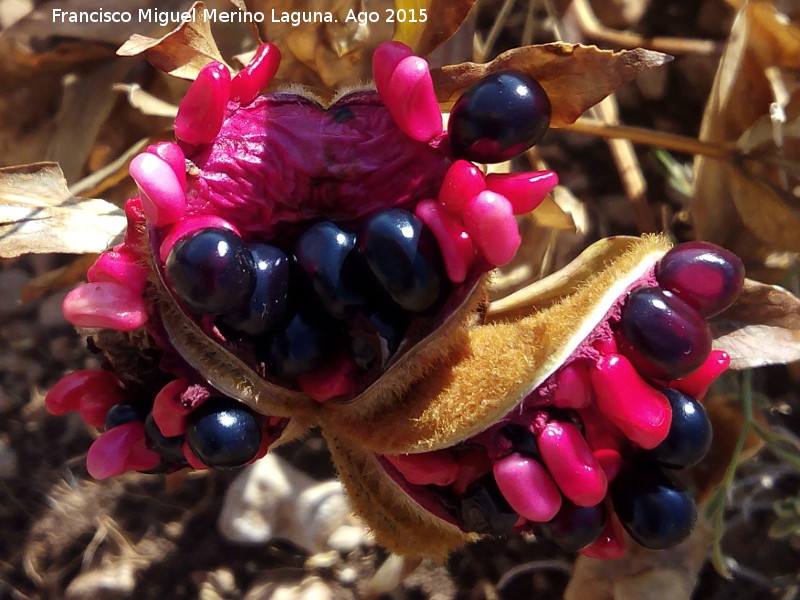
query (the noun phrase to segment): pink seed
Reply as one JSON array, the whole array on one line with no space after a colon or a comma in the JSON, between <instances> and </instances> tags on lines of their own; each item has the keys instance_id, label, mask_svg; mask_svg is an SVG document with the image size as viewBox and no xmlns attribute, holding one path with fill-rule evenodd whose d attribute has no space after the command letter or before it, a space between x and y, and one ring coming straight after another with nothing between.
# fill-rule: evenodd
<instances>
[{"instance_id":1,"label":"pink seed","mask_svg":"<svg viewBox=\"0 0 800 600\"><path fill-rule=\"evenodd\" d=\"M571 363L562 369L557 377L556 388L553 393L552 398L552 402L556 407L563 408L581 409L586 407L592 402L592 390L587 368L583 365L578 363Z\"/></svg>"},{"instance_id":2,"label":"pink seed","mask_svg":"<svg viewBox=\"0 0 800 600\"><path fill-rule=\"evenodd\" d=\"M475 259L475 249L471 239L458 218L442 208L441 203L431 200L426 200L419 203L415 210L416 216L431 229L436 239L442 254L449 279L454 283L462 283Z\"/></svg>"},{"instance_id":3,"label":"pink seed","mask_svg":"<svg viewBox=\"0 0 800 600\"><path fill-rule=\"evenodd\" d=\"M607 335L596 340L592 343L592 347L602 354L606 355L611 354L618 354L619 350L615 338L611 335Z\"/></svg>"},{"instance_id":4,"label":"pink seed","mask_svg":"<svg viewBox=\"0 0 800 600\"><path fill-rule=\"evenodd\" d=\"M126 470L131 471L147 471L155 468L161 463L162 459L161 455L156 451L149 448L144 435L135 440L131 446L126 465Z\"/></svg>"},{"instance_id":5,"label":"pink seed","mask_svg":"<svg viewBox=\"0 0 800 600\"><path fill-rule=\"evenodd\" d=\"M457 460L459 467L457 480L453 483L452 488L455 493L460 496L465 495L466 491L470 484L478 479L492 470L493 465L490 459L484 451L478 450L467 450L459 453Z\"/></svg>"},{"instance_id":6,"label":"pink seed","mask_svg":"<svg viewBox=\"0 0 800 600\"><path fill-rule=\"evenodd\" d=\"M126 201L124 209L127 222L127 226L122 246L127 250L133 252L138 248L144 247L147 242L146 229L146 218L143 212L141 198L134 196Z\"/></svg>"},{"instance_id":7,"label":"pink seed","mask_svg":"<svg viewBox=\"0 0 800 600\"><path fill-rule=\"evenodd\" d=\"M645 449L652 449L663 441L669 432L672 417L670 404L666 397L645 382L626 358L620 355L608 355L600 358L590 370L590 376L600 411L632 441Z\"/></svg>"},{"instance_id":8,"label":"pink seed","mask_svg":"<svg viewBox=\"0 0 800 600\"><path fill-rule=\"evenodd\" d=\"M592 451L607 450L619 451L628 446L629 442L623 433L600 412L595 402L584 409L578 411L581 421L584 425L584 437Z\"/></svg>"},{"instance_id":9,"label":"pink seed","mask_svg":"<svg viewBox=\"0 0 800 600\"><path fill-rule=\"evenodd\" d=\"M413 50L406 45L400 42L384 42L377 46L372 58L372 70L378 92L385 104L388 104L386 100L389 89L389 83L393 74L402 60L413 55Z\"/></svg>"},{"instance_id":10,"label":"pink seed","mask_svg":"<svg viewBox=\"0 0 800 600\"><path fill-rule=\"evenodd\" d=\"M46 408L50 414L61 415L71 412L80 410L81 399L86 396L109 397L116 398L120 396L120 382L114 374L108 371L92 369L87 369L74 372L60 379L51 389L45 399Z\"/></svg>"},{"instance_id":11,"label":"pink seed","mask_svg":"<svg viewBox=\"0 0 800 600\"><path fill-rule=\"evenodd\" d=\"M625 532L616 514L613 510L609 510L605 527L599 538L591 545L581 550L580 553L588 557L603 560L616 560L625 557Z\"/></svg>"},{"instance_id":12,"label":"pink seed","mask_svg":"<svg viewBox=\"0 0 800 600\"><path fill-rule=\"evenodd\" d=\"M449 168L444 178L437 198L448 211L459 213L468 200L486 189L483 174L479 168L467 160L456 160Z\"/></svg>"},{"instance_id":13,"label":"pink seed","mask_svg":"<svg viewBox=\"0 0 800 600\"><path fill-rule=\"evenodd\" d=\"M486 178L486 188L504 196L512 203L514 214L519 215L531 212L544 200L547 195L558 183L558 176L554 171L546 171L500 174L489 174Z\"/></svg>"},{"instance_id":14,"label":"pink seed","mask_svg":"<svg viewBox=\"0 0 800 600\"><path fill-rule=\"evenodd\" d=\"M253 57L245 67L234 76L231 83L231 99L243 105L248 105L257 97L261 90L271 82L278 70L281 59L281 54L278 47L270 43L264 43L259 46Z\"/></svg>"},{"instance_id":15,"label":"pink seed","mask_svg":"<svg viewBox=\"0 0 800 600\"><path fill-rule=\"evenodd\" d=\"M140 422L133 422L120 425L104 433L93 442L87 454L87 470L92 477L100 480L121 474L133 468L146 469L153 468L159 464L161 457L156 452L150 451L149 461L140 446L145 440L144 424ZM134 465L129 464L132 454L134 459Z\"/></svg>"},{"instance_id":16,"label":"pink seed","mask_svg":"<svg viewBox=\"0 0 800 600\"><path fill-rule=\"evenodd\" d=\"M190 144L205 144L213 141L221 129L231 89L231 78L227 67L219 62L214 61L206 65L198 74L196 79L187 91L178 109L174 127L176 136L181 140Z\"/></svg>"},{"instance_id":17,"label":"pink seed","mask_svg":"<svg viewBox=\"0 0 800 600\"><path fill-rule=\"evenodd\" d=\"M518 226L514 217L511 204L504 196L488 190L484 190L466 202L464 209L463 216L465 227L486 260L492 265L500 266L510 261L514 256L521 242Z\"/></svg>"},{"instance_id":18,"label":"pink seed","mask_svg":"<svg viewBox=\"0 0 800 600\"><path fill-rule=\"evenodd\" d=\"M115 282L127 287L138 296L143 293L147 279L148 272L146 267L138 261L138 257L126 251L124 245L119 245L113 249L103 252L87 272L87 279L91 282Z\"/></svg>"},{"instance_id":19,"label":"pink seed","mask_svg":"<svg viewBox=\"0 0 800 600\"><path fill-rule=\"evenodd\" d=\"M577 427L569 423L550 421L538 435L538 447L545 465L563 494L577 505L587 507L596 505L603 500L607 491L607 477Z\"/></svg>"},{"instance_id":20,"label":"pink seed","mask_svg":"<svg viewBox=\"0 0 800 600\"><path fill-rule=\"evenodd\" d=\"M153 145L148 146L146 151L157 156L166 162L171 167L179 182L183 191L186 191L186 161L185 156L181 148L174 142L163 141Z\"/></svg>"},{"instance_id":21,"label":"pink seed","mask_svg":"<svg viewBox=\"0 0 800 600\"><path fill-rule=\"evenodd\" d=\"M106 328L122 331L132 331L144 325L148 318L146 305L142 297L121 284L112 282L85 283L68 293L63 302L62 307L65 318L76 327Z\"/></svg>"},{"instance_id":22,"label":"pink seed","mask_svg":"<svg viewBox=\"0 0 800 600\"><path fill-rule=\"evenodd\" d=\"M427 61L417 56L408 56L399 62L391 76L387 93L380 95L399 128L411 138L418 141L427 142L443 132L442 116L433 86Z\"/></svg>"},{"instance_id":23,"label":"pink seed","mask_svg":"<svg viewBox=\"0 0 800 600\"><path fill-rule=\"evenodd\" d=\"M730 357L726 352L719 350L712 350L704 363L696 370L682 378L675 380L669 382L668 387L676 389L684 393L697 399L703 399L713 381L727 369L730 364Z\"/></svg>"},{"instance_id":24,"label":"pink seed","mask_svg":"<svg viewBox=\"0 0 800 600\"><path fill-rule=\"evenodd\" d=\"M148 153L141 153L131 161L129 172L139 187L143 210L148 220L153 224L158 226L167 225L173 223L182 217L186 209L186 199L182 188L171 166L156 155Z\"/></svg>"},{"instance_id":25,"label":"pink seed","mask_svg":"<svg viewBox=\"0 0 800 600\"><path fill-rule=\"evenodd\" d=\"M83 395L80 400L79 410L83 421L89 425L99 428L104 428L106 416L112 406L122 401L124 397L121 390L117 388L100 393L88 393Z\"/></svg>"},{"instance_id":26,"label":"pink seed","mask_svg":"<svg viewBox=\"0 0 800 600\"><path fill-rule=\"evenodd\" d=\"M159 256L162 262L165 263L172 248L179 239L197 230L207 228L224 228L232 231L239 235L239 231L230 223L221 218L214 215L196 215L181 220L173 226L165 237L159 249Z\"/></svg>"},{"instance_id":27,"label":"pink seed","mask_svg":"<svg viewBox=\"0 0 800 600\"><path fill-rule=\"evenodd\" d=\"M620 471L622 464L622 458L619 451L611 449L600 449L593 452L595 458L600 465L604 472L608 481L610 482L614 480Z\"/></svg>"},{"instance_id":28,"label":"pink seed","mask_svg":"<svg viewBox=\"0 0 800 600\"><path fill-rule=\"evenodd\" d=\"M518 514L533 522L543 522L548 521L556 515L561 506L562 498L560 491L543 465L534 459L515 453L495 462L493 470L498 487L509 504Z\"/></svg>"},{"instance_id":29,"label":"pink seed","mask_svg":"<svg viewBox=\"0 0 800 600\"><path fill-rule=\"evenodd\" d=\"M448 486L457 480L459 473L459 465L448 450L442 450L417 454L395 455L384 455L385 459L397 469L409 483L417 485L429 485Z\"/></svg>"},{"instance_id":30,"label":"pink seed","mask_svg":"<svg viewBox=\"0 0 800 600\"><path fill-rule=\"evenodd\" d=\"M297 377L297 383L300 389L318 402L322 403L337 397L349 396L355 389L356 366L352 357L346 354L341 354L333 359L329 364L324 365L320 368Z\"/></svg>"},{"instance_id":31,"label":"pink seed","mask_svg":"<svg viewBox=\"0 0 800 600\"><path fill-rule=\"evenodd\" d=\"M188 382L183 379L176 379L166 384L155 397L152 410L154 421L163 435L167 437L174 437L185 433L185 420L190 411L180 403L180 395L188 388Z\"/></svg>"}]
</instances>

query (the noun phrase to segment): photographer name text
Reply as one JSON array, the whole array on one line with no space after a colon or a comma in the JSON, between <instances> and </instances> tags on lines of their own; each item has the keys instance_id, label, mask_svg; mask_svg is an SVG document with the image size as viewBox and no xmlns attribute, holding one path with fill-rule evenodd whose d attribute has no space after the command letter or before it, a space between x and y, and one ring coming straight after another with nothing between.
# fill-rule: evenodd
<instances>
[{"instance_id":1,"label":"photographer name text","mask_svg":"<svg viewBox=\"0 0 800 600\"><path fill-rule=\"evenodd\" d=\"M167 11L156 8L142 9L135 11L108 10L101 8L89 11L72 11L56 8L52 10L52 21L60 23L151 23L163 26L190 22L251 23L282 23L297 27L303 24L344 22L362 25L381 22L390 23L423 23L427 21L428 15L426 9L386 9L382 11L358 11L351 9L343 16L327 11L279 11L272 8L270 12L252 11L231 12L215 9L192 9L185 11Z\"/></svg>"}]
</instances>

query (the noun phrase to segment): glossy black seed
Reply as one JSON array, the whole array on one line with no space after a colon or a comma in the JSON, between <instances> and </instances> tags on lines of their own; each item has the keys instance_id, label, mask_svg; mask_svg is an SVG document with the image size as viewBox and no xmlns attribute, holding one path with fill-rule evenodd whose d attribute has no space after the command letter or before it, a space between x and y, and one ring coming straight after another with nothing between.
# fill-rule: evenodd
<instances>
[{"instance_id":1,"label":"glossy black seed","mask_svg":"<svg viewBox=\"0 0 800 600\"><path fill-rule=\"evenodd\" d=\"M676 545L688 537L694 526L697 516L696 507L690 495L661 471L655 464L648 462L636 462L624 469L611 484L611 496L614 508L623 526L635 541L644 547L657 550L667 549Z\"/></svg>"},{"instance_id":2,"label":"glossy black seed","mask_svg":"<svg viewBox=\"0 0 800 600\"><path fill-rule=\"evenodd\" d=\"M730 251L708 242L691 242L678 245L665 254L657 266L656 277L660 285L696 308L706 318L719 314L731 305L742 290L745 272L741 259Z\"/></svg>"},{"instance_id":3,"label":"glossy black seed","mask_svg":"<svg viewBox=\"0 0 800 600\"><path fill-rule=\"evenodd\" d=\"M588 546L597 540L604 528L606 517L606 511L603 503L589 507L579 507L568 500L564 499L560 510L552 520L541 525L541 531L545 537L566 551L571 552L577 551Z\"/></svg>"},{"instance_id":4,"label":"glossy black seed","mask_svg":"<svg viewBox=\"0 0 800 600\"><path fill-rule=\"evenodd\" d=\"M670 292L658 287L642 287L631 292L626 299L621 315L621 324L624 337L642 357L650 362L660 371L659 375L668 379L676 379L687 375L702 365L708 356L711 349L711 334L707 323L694 308Z\"/></svg>"},{"instance_id":5,"label":"glossy black seed","mask_svg":"<svg viewBox=\"0 0 800 600\"><path fill-rule=\"evenodd\" d=\"M187 417L186 441L194 454L207 466L219 468L231 468L243 465L255 457L261 447L262 433L259 419L248 407L230 398L211 397Z\"/></svg>"},{"instance_id":6,"label":"glossy black seed","mask_svg":"<svg viewBox=\"0 0 800 600\"><path fill-rule=\"evenodd\" d=\"M461 501L461 521L464 531L500 535L510 533L519 519L519 515L510 507L497 486L492 474L488 474L474 482L470 485Z\"/></svg>"},{"instance_id":7,"label":"glossy black seed","mask_svg":"<svg viewBox=\"0 0 800 600\"><path fill-rule=\"evenodd\" d=\"M309 372L322 365L334 349L336 344L336 330L323 318L304 311L295 314L282 329L274 332L272 336L260 342L256 348L257 355L265 362L268 372L282 378L290 379Z\"/></svg>"},{"instance_id":8,"label":"glossy black seed","mask_svg":"<svg viewBox=\"0 0 800 600\"><path fill-rule=\"evenodd\" d=\"M379 308L377 312L369 314L360 325L357 331L351 333L350 349L357 366L363 370L368 369L375 360L379 360L382 366L386 364L396 352L405 334L408 324L408 316L402 312Z\"/></svg>"},{"instance_id":9,"label":"glossy black seed","mask_svg":"<svg viewBox=\"0 0 800 600\"><path fill-rule=\"evenodd\" d=\"M461 95L454 105L449 118L448 131L452 152L455 157L484 163L504 162L520 154L538 142L549 127L551 111L550 101L542 87L531 77L519 71L507 70L493 73L482 78Z\"/></svg>"},{"instance_id":10,"label":"glossy black seed","mask_svg":"<svg viewBox=\"0 0 800 600\"><path fill-rule=\"evenodd\" d=\"M652 450L652 455L660 465L669 468L680 469L690 467L697 463L707 454L712 442L712 427L705 410L702 405L693 398L677 390L667 388L660 391L668 398L672 408L672 420L669 432L665 440Z\"/></svg>"},{"instance_id":11,"label":"glossy black seed","mask_svg":"<svg viewBox=\"0 0 800 600\"><path fill-rule=\"evenodd\" d=\"M145 430L147 446L160 454L167 463L174 465L183 465L186 461L182 449L184 439L183 435L167 437L162 434L155 421L151 412L145 421Z\"/></svg>"},{"instance_id":12,"label":"glossy black seed","mask_svg":"<svg viewBox=\"0 0 800 600\"><path fill-rule=\"evenodd\" d=\"M322 307L336 319L345 319L365 303L363 286L368 283L370 276L356 246L356 235L343 230L332 222L324 221L311 226L299 237L295 245L295 256L298 264L308 276Z\"/></svg>"},{"instance_id":13,"label":"glossy black seed","mask_svg":"<svg viewBox=\"0 0 800 600\"><path fill-rule=\"evenodd\" d=\"M192 233L180 239L171 250L165 265L166 278L177 295L191 311L201 314L224 314L242 310L247 304L255 287L256 280L252 256L241 239L234 233L226 229L216 228L205 228Z\"/></svg>"},{"instance_id":14,"label":"glossy black seed","mask_svg":"<svg viewBox=\"0 0 800 600\"><path fill-rule=\"evenodd\" d=\"M500 432L509 440L516 451L523 455L541 460L541 458L536 437L527 427L517 424L505 425Z\"/></svg>"},{"instance_id":15,"label":"glossy black seed","mask_svg":"<svg viewBox=\"0 0 800 600\"><path fill-rule=\"evenodd\" d=\"M358 239L359 245L370 269L382 287L399 306L413 312L422 312L430 308L444 296L448 287L448 280L440 250L431 231L413 213L400 209L391 209L377 213L364 223Z\"/></svg>"},{"instance_id":16,"label":"glossy black seed","mask_svg":"<svg viewBox=\"0 0 800 600\"><path fill-rule=\"evenodd\" d=\"M106 415L104 426L106 431L123 424L133 422L143 422L149 410L142 406L131 404L126 402L122 402L112 406Z\"/></svg>"},{"instance_id":17,"label":"glossy black seed","mask_svg":"<svg viewBox=\"0 0 800 600\"><path fill-rule=\"evenodd\" d=\"M284 252L274 246L258 243L247 244L254 263L255 287L247 305L242 310L223 316L221 322L240 333L255 337L266 333L274 328L284 317L287 310L290 276L290 259Z\"/></svg>"}]
</instances>

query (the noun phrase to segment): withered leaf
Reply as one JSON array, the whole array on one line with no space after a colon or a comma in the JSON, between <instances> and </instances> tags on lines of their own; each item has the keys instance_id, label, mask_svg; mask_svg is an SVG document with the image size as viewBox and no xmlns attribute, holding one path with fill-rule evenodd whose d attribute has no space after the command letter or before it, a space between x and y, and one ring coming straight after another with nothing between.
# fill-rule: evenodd
<instances>
[{"instance_id":1,"label":"withered leaf","mask_svg":"<svg viewBox=\"0 0 800 600\"><path fill-rule=\"evenodd\" d=\"M781 287L769 285L747 279L742 293L734 305L710 321L714 339L714 347L726 351L731 357L731 369L745 369L774 364L783 364L800 360L800 299Z\"/></svg>"},{"instance_id":2,"label":"withered leaf","mask_svg":"<svg viewBox=\"0 0 800 600\"><path fill-rule=\"evenodd\" d=\"M466 18L476 0L395 0L395 7L398 11L405 10L407 18L401 22L398 14L393 40L404 42L413 49L417 55L426 56L454 34ZM426 20L422 21L420 9L426 10L425 16Z\"/></svg>"},{"instance_id":3,"label":"withered leaf","mask_svg":"<svg viewBox=\"0 0 800 600\"><path fill-rule=\"evenodd\" d=\"M529 74L539 82L548 94L552 107L551 127L561 127L572 123L589 108L603 99L620 86L636 77L639 73L662 65L672 60L671 56L641 48L619 51L602 50L594 46L560 43L552 43L511 49L487 64L465 63L435 69L431 72L438 99L443 108L449 109L460 94L473 83L489 73L503 69L516 69Z\"/></svg>"},{"instance_id":4,"label":"withered leaf","mask_svg":"<svg viewBox=\"0 0 800 600\"><path fill-rule=\"evenodd\" d=\"M37 163L0 169L0 257L13 257L28 253L96 253L105 250L126 227L126 219L120 209L104 200L77 198L71 195L62 172L57 163Z\"/></svg>"},{"instance_id":5,"label":"withered leaf","mask_svg":"<svg viewBox=\"0 0 800 600\"><path fill-rule=\"evenodd\" d=\"M800 143L787 138L779 149L774 142L775 133L779 131L785 136L787 128L769 116L777 108L776 116L783 110L789 128L800 121L800 103L785 98L784 81L780 69L797 67L799 63L800 29L768 2L752 2L742 7L733 25L729 42L721 60L704 114L700 137L703 141L732 145L736 143L745 151L758 147L761 154L771 152L786 161L800 163ZM689 210L698 237L728 247L742 257L749 272L774 280L780 278L765 268L765 258L776 250L800 251L800 219L793 208L798 202L789 191L794 185L787 181L787 170L770 166L766 161L748 160L735 164L700 156L695 159L695 182Z\"/></svg>"},{"instance_id":6,"label":"withered leaf","mask_svg":"<svg viewBox=\"0 0 800 600\"><path fill-rule=\"evenodd\" d=\"M103 58L113 57L115 48L134 32L158 26L140 22L136 17L140 8L146 9L156 4L151 0L122 1L118 0L103 3L102 8L109 13L116 10L130 12L134 17L128 23L116 22L72 22L67 18L62 19L56 16L85 11L97 11L99 4L94 0L57 0L46 3L37 3L37 7L5 31L0 38L0 80L7 84L14 80L36 79L46 72L66 71L83 64ZM161 3L163 8L174 8L178 2L172 0L168 3Z\"/></svg>"},{"instance_id":7,"label":"withered leaf","mask_svg":"<svg viewBox=\"0 0 800 600\"><path fill-rule=\"evenodd\" d=\"M196 1L189 10L194 12L195 18L182 23L167 35L157 39L137 34L132 35L116 52L121 56L136 56L142 54L154 67L180 78L191 80L195 79L198 72L209 62L216 61L225 64L211 31L210 24L205 17L205 3Z\"/></svg>"},{"instance_id":8,"label":"withered leaf","mask_svg":"<svg viewBox=\"0 0 800 600\"><path fill-rule=\"evenodd\" d=\"M371 53L379 43L391 39L394 32L394 24L387 21L385 11L393 8L393 0L372 0L367 4L360 0L334 0L323 2L319 0L243 0L249 11L267 16L258 26L260 38L275 44L281 49L282 61L276 77L286 81L312 86L321 96L332 96L337 87L355 85L371 78ZM292 15L306 16L310 19L315 11L326 11L332 14L334 22L291 22ZM361 22L347 17L370 12L382 17L375 22Z\"/></svg>"}]
</instances>

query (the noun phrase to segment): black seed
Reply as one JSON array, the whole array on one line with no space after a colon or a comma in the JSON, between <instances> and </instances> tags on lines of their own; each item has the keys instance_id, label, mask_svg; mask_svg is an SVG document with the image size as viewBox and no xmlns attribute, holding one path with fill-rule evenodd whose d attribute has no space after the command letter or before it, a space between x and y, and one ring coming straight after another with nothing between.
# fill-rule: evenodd
<instances>
[{"instance_id":1,"label":"black seed","mask_svg":"<svg viewBox=\"0 0 800 600\"><path fill-rule=\"evenodd\" d=\"M175 465L181 465L186 463L182 448L184 439L183 435L167 437L162 434L155 421L151 412L145 421L145 431L148 447L156 451L169 463Z\"/></svg>"},{"instance_id":2,"label":"black seed","mask_svg":"<svg viewBox=\"0 0 800 600\"><path fill-rule=\"evenodd\" d=\"M322 317L303 311L296 314L289 320L285 327L257 345L256 352L265 363L269 372L281 378L291 379L320 367L335 349L337 336L337 330Z\"/></svg>"},{"instance_id":3,"label":"black seed","mask_svg":"<svg viewBox=\"0 0 800 600\"><path fill-rule=\"evenodd\" d=\"M538 447L536 437L527 427L517 424L505 425L501 430L502 434L510 441L516 451L523 455L541 460L541 456Z\"/></svg>"},{"instance_id":4,"label":"black seed","mask_svg":"<svg viewBox=\"0 0 800 600\"><path fill-rule=\"evenodd\" d=\"M247 246L253 259L255 278L255 287L247 305L243 309L220 318L222 323L240 333L255 337L266 333L274 328L284 317L287 310L290 273L290 261L288 256L278 248L265 244L252 243Z\"/></svg>"},{"instance_id":5,"label":"black seed","mask_svg":"<svg viewBox=\"0 0 800 600\"><path fill-rule=\"evenodd\" d=\"M551 106L546 93L536 81L522 72L511 70L504 70L487 75L473 85L456 101L449 118L448 131L452 152L455 157L485 163L502 162L520 154L538 142L547 130L550 120Z\"/></svg>"},{"instance_id":6,"label":"black seed","mask_svg":"<svg viewBox=\"0 0 800 600\"><path fill-rule=\"evenodd\" d=\"M514 528L520 516L510 507L497 486L493 474L488 474L471 484L461 502L461 519L464 530L474 532L500 535L510 533Z\"/></svg>"},{"instance_id":7,"label":"black seed","mask_svg":"<svg viewBox=\"0 0 800 600\"><path fill-rule=\"evenodd\" d=\"M149 409L139 405L124 402L116 404L111 407L106 415L104 427L106 431L123 424L133 422L144 422Z\"/></svg>"},{"instance_id":8,"label":"black seed","mask_svg":"<svg viewBox=\"0 0 800 600\"><path fill-rule=\"evenodd\" d=\"M575 552L590 545L596 541L604 529L606 517L606 510L602 503L589 507L579 507L564 498L561 508L555 517L550 521L541 525L543 535L567 552Z\"/></svg>"},{"instance_id":9,"label":"black seed","mask_svg":"<svg viewBox=\"0 0 800 600\"><path fill-rule=\"evenodd\" d=\"M232 468L246 464L256 456L263 440L259 418L244 404L229 398L213 397L207 400L187 418L186 440L193 453L207 466L219 468Z\"/></svg>"},{"instance_id":10,"label":"black seed","mask_svg":"<svg viewBox=\"0 0 800 600\"><path fill-rule=\"evenodd\" d=\"M662 371L663 378L676 379L687 375L703 364L711 351L711 334L707 323L694 308L670 292L658 287L641 287L631 292L626 299L621 315L621 325L625 339L631 343L641 356Z\"/></svg>"},{"instance_id":11,"label":"black seed","mask_svg":"<svg viewBox=\"0 0 800 600\"><path fill-rule=\"evenodd\" d=\"M252 256L241 239L230 230L218 228L207 228L193 232L182 238L174 245L166 261L165 269L166 277L178 297L193 311L200 314L221 314L235 312L246 306L255 286L255 276Z\"/></svg>"},{"instance_id":12,"label":"black seed","mask_svg":"<svg viewBox=\"0 0 800 600\"><path fill-rule=\"evenodd\" d=\"M697 515L696 507L690 495L661 471L656 465L648 461L637 461L623 469L611 485L611 495L614 508L623 526L635 541L644 547L657 550L667 549L676 545L688 537L694 526Z\"/></svg>"},{"instance_id":13,"label":"black seed","mask_svg":"<svg viewBox=\"0 0 800 600\"><path fill-rule=\"evenodd\" d=\"M652 450L652 455L660 465L669 468L680 469L692 466L699 462L707 453L710 448L712 440L712 426L702 405L693 398L677 390L668 388L661 390L668 399L672 408L672 420L669 432L665 440Z\"/></svg>"},{"instance_id":14,"label":"black seed","mask_svg":"<svg viewBox=\"0 0 800 600\"><path fill-rule=\"evenodd\" d=\"M358 239L360 248L373 274L383 288L399 306L412 312L423 312L435 305L445 294L449 285L440 250L432 233L413 213L400 209L391 209L374 214L364 225Z\"/></svg>"},{"instance_id":15,"label":"black seed","mask_svg":"<svg viewBox=\"0 0 800 600\"><path fill-rule=\"evenodd\" d=\"M300 236L295 245L295 256L298 264L307 275L322 307L336 319L345 319L365 303L363 288L371 277L356 247L356 238L355 234L344 231L332 222L324 221L313 225Z\"/></svg>"}]
</instances>

